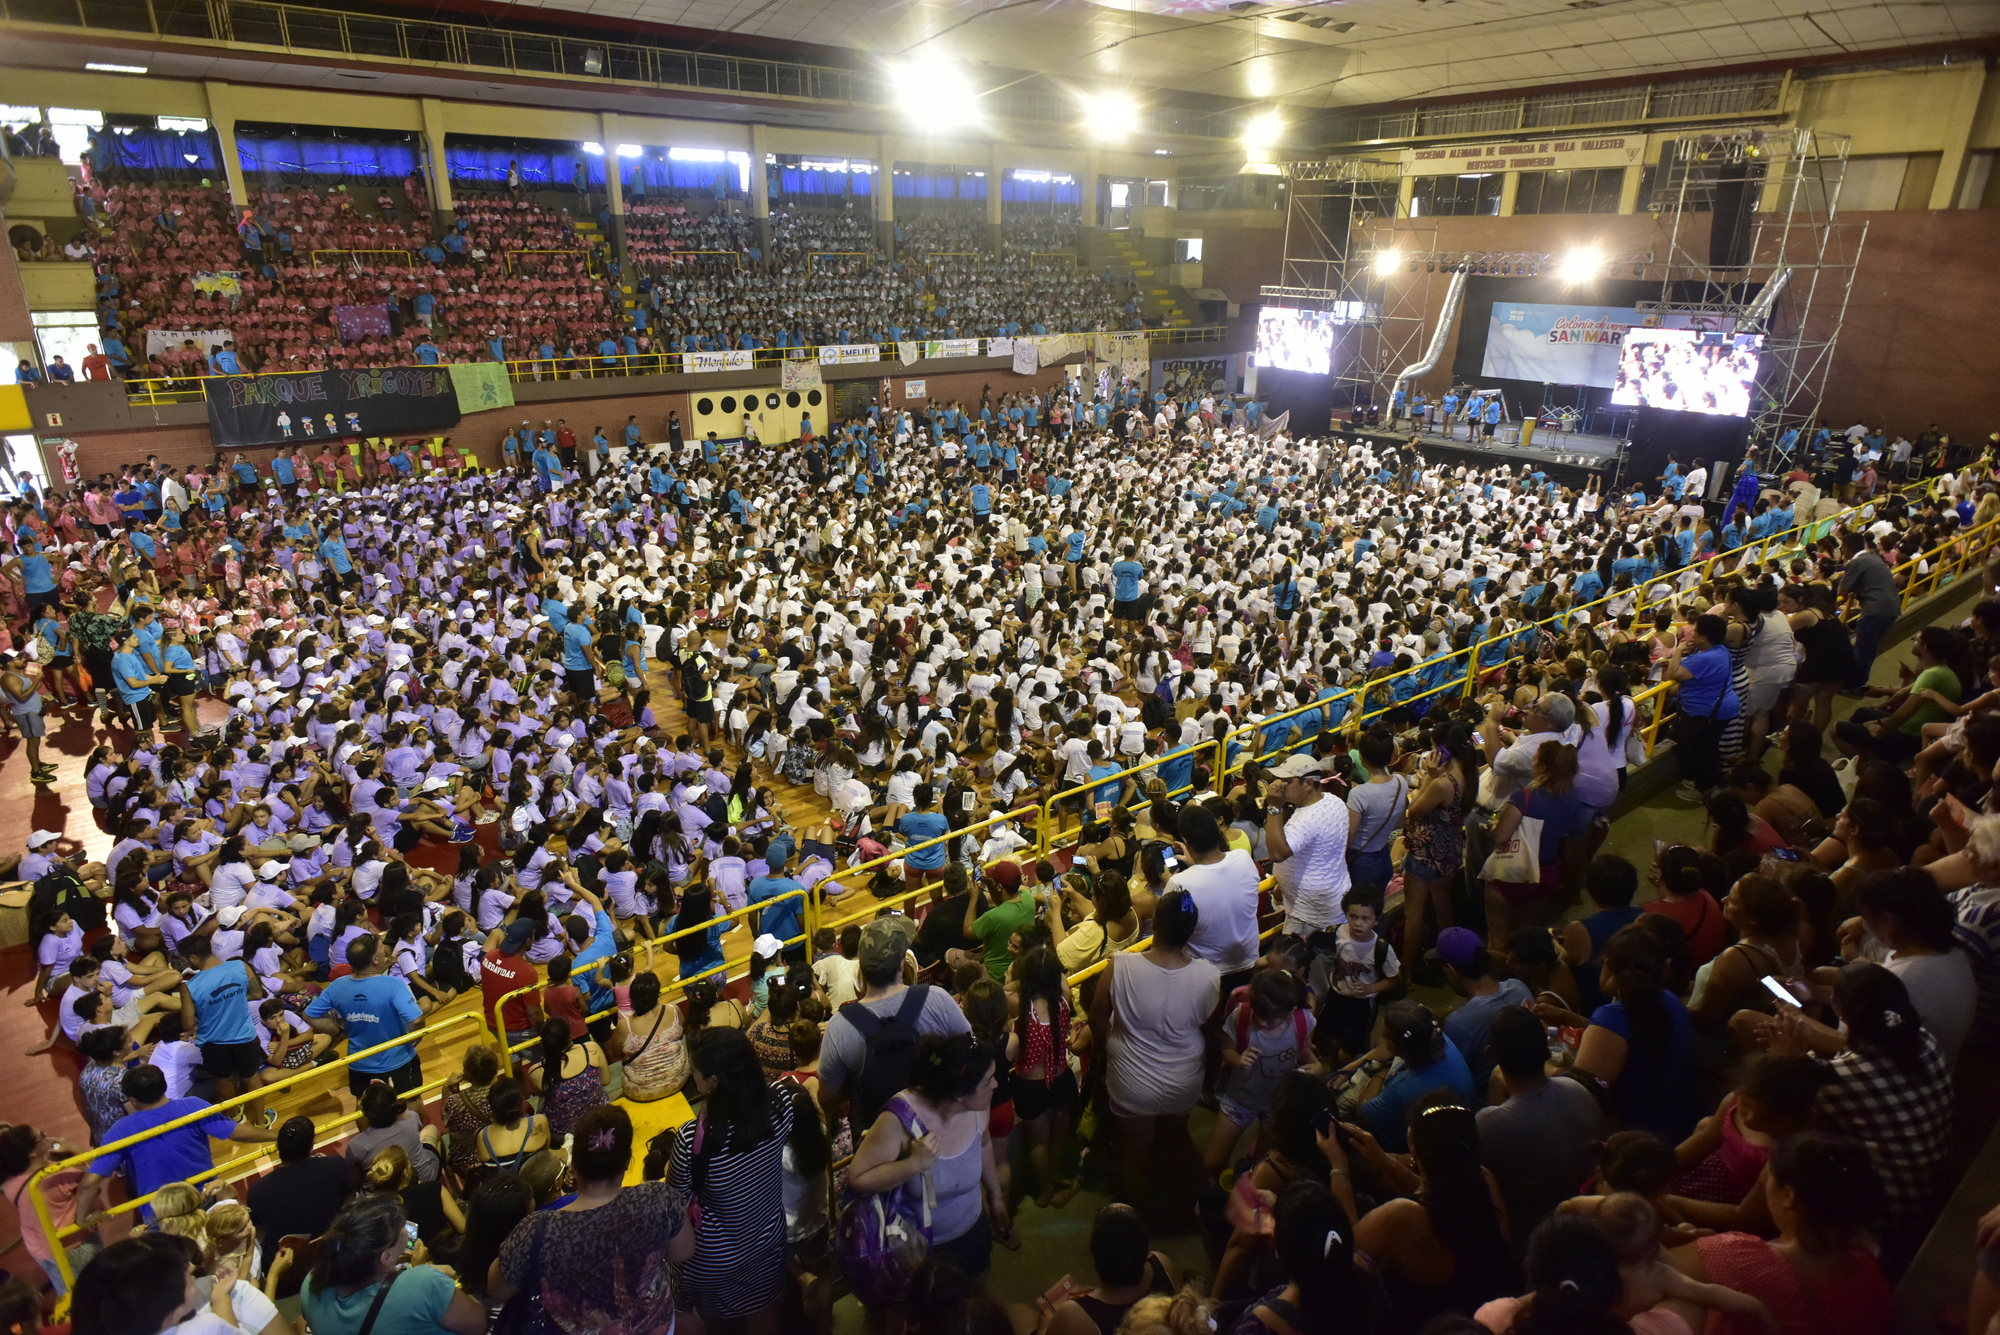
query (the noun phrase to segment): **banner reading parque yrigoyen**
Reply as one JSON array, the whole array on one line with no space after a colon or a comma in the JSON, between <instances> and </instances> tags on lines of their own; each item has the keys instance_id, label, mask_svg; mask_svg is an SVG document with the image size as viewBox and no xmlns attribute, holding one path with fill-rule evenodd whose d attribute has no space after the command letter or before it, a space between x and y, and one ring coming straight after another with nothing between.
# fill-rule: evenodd
<instances>
[{"instance_id":1,"label":"banner reading parque yrigoyen","mask_svg":"<svg viewBox=\"0 0 2000 1335\"><path fill-rule=\"evenodd\" d=\"M449 368L439 365L356 370L339 370L210 378L205 383L211 430L218 449L347 436L393 436L426 432L457 425L461 411Z\"/></svg>"}]
</instances>

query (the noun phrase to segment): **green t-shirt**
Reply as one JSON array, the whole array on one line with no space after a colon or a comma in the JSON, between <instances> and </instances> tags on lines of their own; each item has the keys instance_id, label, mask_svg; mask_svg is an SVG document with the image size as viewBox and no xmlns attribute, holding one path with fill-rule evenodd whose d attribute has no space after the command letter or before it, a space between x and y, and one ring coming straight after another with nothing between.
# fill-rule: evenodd
<instances>
[{"instance_id":1,"label":"green t-shirt","mask_svg":"<svg viewBox=\"0 0 2000 1335\"><path fill-rule=\"evenodd\" d=\"M1960 699L1961 685L1955 673L1949 667L1935 666L1919 673L1911 687L1913 694L1930 689L1956 702ZM1932 701L1923 698L1913 714L1901 726L1899 731L1905 735L1918 736L1925 724L1935 722L1949 722L1953 716Z\"/></svg>"},{"instance_id":2,"label":"green t-shirt","mask_svg":"<svg viewBox=\"0 0 2000 1335\"><path fill-rule=\"evenodd\" d=\"M1014 933L1027 927L1034 921L1035 903L1031 894L1024 888L1014 900L1002 902L979 916L974 923L974 934L984 946L986 967L995 981L1004 981L1010 961L1009 940Z\"/></svg>"}]
</instances>

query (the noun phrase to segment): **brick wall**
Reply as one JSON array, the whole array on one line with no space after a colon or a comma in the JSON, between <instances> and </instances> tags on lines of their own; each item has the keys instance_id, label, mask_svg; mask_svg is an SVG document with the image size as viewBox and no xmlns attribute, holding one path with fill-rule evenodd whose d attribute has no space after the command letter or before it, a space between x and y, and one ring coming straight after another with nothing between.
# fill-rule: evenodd
<instances>
[{"instance_id":1,"label":"brick wall","mask_svg":"<svg viewBox=\"0 0 2000 1335\"><path fill-rule=\"evenodd\" d=\"M924 375L920 364L910 368L895 368L910 373L891 376L890 406L900 408L929 403L937 406L960 400L973 408L979 403L982 389L988 386L996 399L1007 393L1022 392L1029 388L1045 389L1065 379L1066 371L1061 365L1040 368L1034 375L1018 375L1008 368ZM912 400L906 397L904 390L908 380L913 378L925 381L927 400Z\"/></svg>"},{"instance_id":2,"label":"brick wall","mask_svg":"<svg viewBox=\"0 0 2000 1335\"><path fill-rule=\"evenodd\" d=\"M115 473L127 464L142 463L148 455L157 455L161 464L172 467L184 467L213 462L215 453L208 426L200 425L96 432L74 436L78 444L77 463L83 477L88 480L103 472ZM260 452L267 457L275 450Z\"/></svg>"}]
</instances>

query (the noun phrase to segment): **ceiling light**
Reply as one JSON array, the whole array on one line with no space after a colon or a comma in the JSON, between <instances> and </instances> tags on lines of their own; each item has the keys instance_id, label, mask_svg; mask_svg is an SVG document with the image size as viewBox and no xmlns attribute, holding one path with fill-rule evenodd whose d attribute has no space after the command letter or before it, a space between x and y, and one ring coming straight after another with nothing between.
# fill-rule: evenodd
<instances>
[{"instance_id":1,"label":"ceiling light","mask_svg":"<svg viewBox=\"0 0 2000 1335\"><path fill-rule=\"evenodd\" d=\"M1085 127L1092 137L1101 140L1115 140L1127 138L1138 129L1140 110L1137 101L1128 93L1113 91L1078 94L1084 113Z\"/></svg>"},{"instance_id":2,"label":"ceiling light","mask_svg":"<svg viewBox=\"0 0 2000 1335\"><path fill-rule=\"evenodd\" d=\"M963 67L952 62L911 60L892 66L889 73L892 96L897 106L912 123L930 133L944 133L978 127L981 122L980 93Z\"/></svg>"},{"instance_id":3,"label":"ceiling light","mask_svg":"<svg viewBox=\"0 0 2000 1335\"><path fill-rule=\"evenodd\" d=\"M585 49L582 61L585 74L596 76L604 72L604 54L601 48L590 47Z\"/></svg>"},{"instance_id":4,"label":"ceiling light","mask_svg":"<svg viewBox=\"0 0 2000 1335\"><path fill-rule=\"evenodd\" d=\"M148 73L148 67L119 64L95 62L87 62L84 68L89 71L127 74L144 75Z\"/></svg>"},{"instance_id":5,"label":"ceiling light","mask_svg":"<svg viewBox=\"0 0 2000 1335\"><path fill-rule=\"evenodd\" d=\"M602 156L604 152L604 148L601 144L594 142L585 142L580 145L581 150L585 153L597 156Z\"/></svg>"},{"instance_id":6,"label":"ceiling light","mask_svg":"<svg viewBox=\"0 0 2000 1335\"><path fill-rule=\"evenodd\" d=\"M640 145L632 144L621 144L617 146L617 156L625 158L637 158L642 156L643 150Z\"/></svg>"},{"instance_id":7,"label":"ceiling light","mask_svg":"<svg viewBox=\"0 0 2000 1335\"><path fill-rule=\"evenodd\" d=\"M1154 156L1173 156L1173 150L1164 148L1153 149Z\"/></svg>"},{"instance_id":8,"label":"ceiling light","mask_svg":"<svg viewBox=\"0 0 2000 1335\"><path fill-rule=\"evenodd\" d=\"M1245 147L1251 149L1266 149L1274 147L1284 132L1284 120L1276 110L1256 115L1246 123L1242 135L1242 141Z\"/></svg>"},{"instance_id":9,"label":"ceiling light","mask_svg":"<svg viewBox=\"0 0 2000 1335\"><path fill-rule=\"evenodd\" d=\"M1356 21L1343 21L1331 25L1333 31L1340 33L1345 33L1351 31L1356 25Z\"/></svg>"},{"instance_id":10,"label":"ceiling light","mask_svg":"<svg viewBox=\"0 0 2000 1335\"><path fill-rule=\"evenodd\" d=\"M1604 266L1603 256L1596 248L1580 247L1566 253L1558 264L1556 277L1561 281L1568 284L1584 283L1598 277Z\"/></svg>"}]
</instances>

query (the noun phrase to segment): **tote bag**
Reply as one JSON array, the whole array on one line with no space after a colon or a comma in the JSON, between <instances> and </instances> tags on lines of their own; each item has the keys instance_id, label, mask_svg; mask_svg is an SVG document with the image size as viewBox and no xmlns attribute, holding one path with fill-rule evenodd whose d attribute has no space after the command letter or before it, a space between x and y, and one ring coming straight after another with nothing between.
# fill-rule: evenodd
<instances>
[{"instance_id":1,"label":"tote bag","mask_svg":"<svg viewBox=\"0 0 2000 1335\"><path fill-rule=\"evenodd\" d=\"M1514 884L1534 884L1540 881L1539 839L1543 825L1543 820L1523 815L1512 838L1498 844L1482 866L1479 875L1485 880Z\"/></svg>"}]
</instances>

